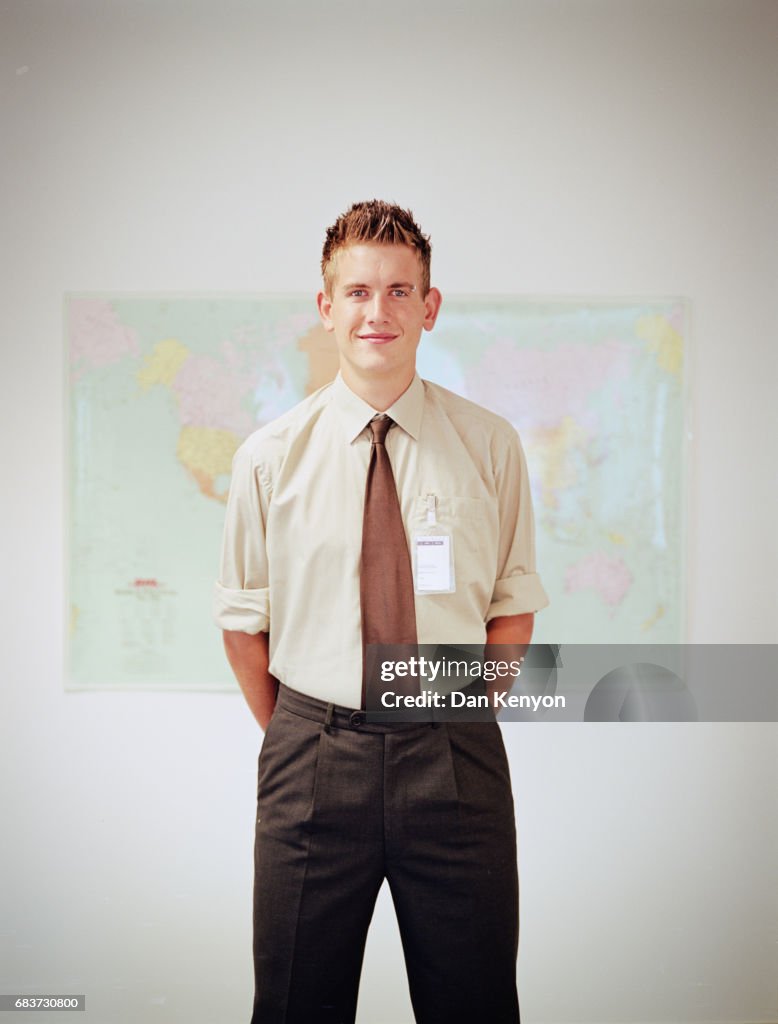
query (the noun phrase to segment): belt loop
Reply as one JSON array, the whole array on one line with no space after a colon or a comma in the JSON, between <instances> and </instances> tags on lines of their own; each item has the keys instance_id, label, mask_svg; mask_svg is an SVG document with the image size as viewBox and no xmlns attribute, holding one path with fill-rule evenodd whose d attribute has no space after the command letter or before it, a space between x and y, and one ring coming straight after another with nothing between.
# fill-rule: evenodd
<instances>
[{"instance_id":1,"label":"belt loop","mask_svg":"<svg viewBox=\"0 0 778 1024\"><path fill-rule=\"evenodd\" d=\"M334 703L328 703L326 713L324 724L324 732L329 733L334 710Z\"/></svg>"}]
</instances>

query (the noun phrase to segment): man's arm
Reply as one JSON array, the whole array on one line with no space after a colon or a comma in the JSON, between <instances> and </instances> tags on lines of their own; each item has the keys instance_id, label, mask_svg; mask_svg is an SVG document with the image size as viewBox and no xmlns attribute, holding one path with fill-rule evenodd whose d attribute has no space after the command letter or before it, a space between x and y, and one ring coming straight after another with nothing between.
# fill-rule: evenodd
<instances>
[{"instance_id":1,"label":"man's arm","mask_svg":"<svg viewBox=\"0 0 778 1024\"><path fill-rule=\"evenodd\" d=\"M487 637L484 655L484 660L521 661L524 657L531 640L534 624L534 612L509 616L499 616L490 620L486 625ZM515 680L505 678L486 685L490 703L493 703L493 695L495 691L509 689Z\"/></svg>"},{"instance_id":2,"label":"man's arm","mask_svg":"<svg viewBox=\"0 0 778 1024\"><path fill-rule=\"evenodd\" d=\"M253 634L230 630L223 630L224 647L229 662L251 711L262 729L266 730L274 709L279 682L268 671L269 659L268 634L264 632Z\"/></svg>"}]
</instances>

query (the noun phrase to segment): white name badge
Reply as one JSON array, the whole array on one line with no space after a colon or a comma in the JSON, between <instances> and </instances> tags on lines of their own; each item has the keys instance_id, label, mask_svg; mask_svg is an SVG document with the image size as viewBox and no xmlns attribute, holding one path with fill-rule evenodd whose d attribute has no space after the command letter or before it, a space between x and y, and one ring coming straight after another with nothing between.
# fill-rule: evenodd
<instances>
[{"instance_id":1,"label":"white name badge","mask_svg":"<svg viewBox=\"0 0 778 1024\"><path fill-rule=\"evenodd\" d=\"M413 538L415 594L451 593L455 591L453 547L453 539L449 534L442 532L416 533Z\"/></svg>"}]
</instances>

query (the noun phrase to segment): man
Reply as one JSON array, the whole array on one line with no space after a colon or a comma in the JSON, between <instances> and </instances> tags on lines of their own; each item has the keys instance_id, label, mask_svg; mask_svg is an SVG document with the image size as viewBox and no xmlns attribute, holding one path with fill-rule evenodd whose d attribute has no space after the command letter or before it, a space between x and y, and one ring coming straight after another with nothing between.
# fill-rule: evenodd
<instances>
[{"instance_id":1,"label":"man","mask_svg":"<svg viewBox=\"0 0 778 1024\"><path fill-rule=\"evenodd\" d=\"M215 608L227 655L250 708L266 733L259 764L254 903L255 1024L347 1024L354 1021L365 938L378 890L387 878L397 912L415 1017L419 1023L515 1024L519 1019L515 974L518 928L518 897L513 803L505 753L496 722L377 723L364 713L364 656L374 643L529 644L534 612L548 603L535 569L532 513L526 468L517 434L505 420L417 376L415 365L422 330L433 329L442 297L430 284L430 245L408 211L377 200L353 205L327 232L322 259L323 287L317 299L322 323L335 337L341 370L335 381L247 439L235 456ZM414 583L410 553L431 520L452 556L422 582L416 549Z\"/></svg>"}]
</instances>

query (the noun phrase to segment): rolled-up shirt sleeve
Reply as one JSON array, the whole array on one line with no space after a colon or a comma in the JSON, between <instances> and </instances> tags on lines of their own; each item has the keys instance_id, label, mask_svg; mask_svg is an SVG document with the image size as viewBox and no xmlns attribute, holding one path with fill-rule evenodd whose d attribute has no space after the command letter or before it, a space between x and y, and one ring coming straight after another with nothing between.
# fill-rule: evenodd
<instances>
[{"instance_id":1,"label":"rolled-up shirt sleeve","mask_svg":"<svg viewBox=\"0 0 778 1024\"><path fill-rule=\"evenodd\" d=\"M269 497L269 489L250 446L243 444L233 457L231 482L226 513L219 578L214 587L213 610L215 621L222 629L253 634L269 631L270 621L268 578L268 563L266 549L266 526Z\"/></svg>"},{"instance_id":2,"label":"rolled-up shirt sleeve","mask_svg":"<svg viewBox=\"0 0 778 1024\"><path fill-rule=\"evenodd\" d=\"M526 461L518 435L512 430L508 444L503 449L499 463L496 467L500 522L497 577L486 621L499 616L508 616L538 611L548 605L549 601L535 567L535 538L533 509Z\"/></svg>"}]
</instances>

